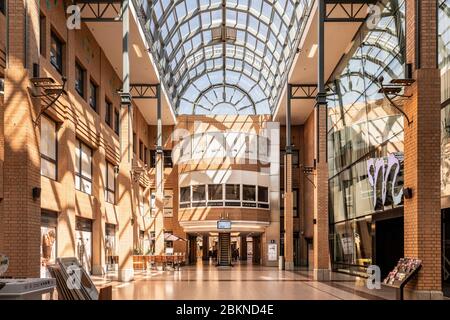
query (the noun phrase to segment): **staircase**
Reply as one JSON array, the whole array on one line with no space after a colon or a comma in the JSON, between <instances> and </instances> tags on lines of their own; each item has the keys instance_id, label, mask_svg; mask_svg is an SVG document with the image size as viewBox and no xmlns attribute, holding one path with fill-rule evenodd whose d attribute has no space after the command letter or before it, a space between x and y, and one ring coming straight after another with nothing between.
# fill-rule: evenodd
<instances>
[{"instance_id":1,"label":"staircase","mask_svg":"<svg viewBox=\"0 0 450 320\"><path fill-rule=\"evenodd\" d=\"M219 233L219 243L218 262L218 266L231 266L231 234L229 233Z\"/></svg>"}]
</instances>

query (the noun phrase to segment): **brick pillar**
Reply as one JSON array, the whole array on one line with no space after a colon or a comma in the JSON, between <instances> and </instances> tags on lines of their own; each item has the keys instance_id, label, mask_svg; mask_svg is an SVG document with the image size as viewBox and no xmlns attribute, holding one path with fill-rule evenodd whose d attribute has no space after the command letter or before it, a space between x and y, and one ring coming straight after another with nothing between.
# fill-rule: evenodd
<instances>
[{"instance_id":1,"label":"brick pillar","mask_svg":"<svg viewBox=\"0 0 450 320\"><path fill-rule=\"evenodd\" d=\"M120 113L120 119L121 161L119 166L118 183L118 205L119 209L118 222L118 233L119 279L121 281L130 281L134 279L133 260L132 254L133 248L133 224L136 223L133 218L135 215L134 211L135 209L132 188L133 188L132 165L133 160L132 141L132 105L123 101Z\"/></svg>"},{"instance_id":2,"label":"brick pillar","mask_svg":"<svg viewBox=\"0 0 450 320\"><path fill-rule=\"evenodd\" d=\"M0 252L6 254L10 260L10 265L6 276L23 277L39 277L40 263L40 198L32 199L32 189L40 186L40 128L34 124L40 105L30 97L28 90L32 64L38 62L37 42L40 37L36 28L39 24L39 14L36 2L32 1L22 0L11 2L8 9L9 25L9 53L5 77L4 112L4 159L3 174L4 192L2 220L0 224L2 238ZM27 34L27 44L23 41Z\"/></svg>"},{"instance_id":3,"label":"brick pillar","mask_svg":"<svg viewBox=\"0 0 450 320\"><path fill-rule=\"evenodd\" d=\"M241 235L240 240L240 260L246 262L247 262L247 236L245 235Z\"/></svg>"},{"instance_id":4,"label":"brick pillar","mask_svg":"<svg viewBox=\"0 0 450 320\"><path fill-rule=\"evenodd\" d=\"M412 199L405 199L404 210L404 248L406 257L415 257L423 260L423 266L416 282L409 287L410 291L405 296L410 298L431 299L442 296L441 260L441 223L440 200L440 111L440 73L437 66L436 55L437 39L436 35L437 23L437 0L420 0L421 9L416 12L415 1L408 0L406 13L407 61L413 64L413 76L416 81L405 93L413 95L405 104L405 111L412 122L409 126L405 119L405 139L404 164L405 176L404 187L412 189ZM419 27L419 40L416 36L416 31ZM417 45L420 52L415 51ZM421 15L416 20L416 14Z\"/></svg>"},{"instance_id":5,"label":"brick pillar","mask_svg":"<svg viewBox=\"0 0 450 320\"><path fill-rule=\"evenodd\" d=\"M285 159L285 184L284 207L284 227L285 231L284 238L284 248L285 270L294 270L293 238L293 204L292 181L292 154L286 152Z\"/></svg>"},{"instance_id":6,"label":"brick pillar","mask_svg":"<svg viewBox=\"0 0 450 320\"><path fill-rule=\"evenodd\" d=\"M164 175L163 158L163 154L158 152L156 154L156 192L155 197L156 213L154 217L155 233L155 254L160 254L164 253L164 218L163 214L164 208L164 183L163 179Z\"/></svg>"},{"instance_id":7,"label":"brick pillar","mask_svg":"<svg viewBox=\"0 0 450 320\"><path fill-rule=\"evenodd\" d=\"M207 261L209 260L209 237L207 236L203 236L202 256L202 260Z\"/></svg>"},{"instance_id":8,"label":"brick pillar","mask_svg":"<svg viewBox=\"0 0 450 320\"><path fill-rule=\"evenodd\" d=\"M105 237L106 230L105 221L106 207L105 209L106 171L106 165L105 150L104 146L100 146L98 150L94 154L93 161L96 165L93 172L95 201L94 204L95 215L93 223L93 247L92 258L93 262L92 273L95 275L104 275L106 271L106 260Z\"/></svg>"},{"instance_id":9,"label":"brick pillar","mask_svg":"<svg viewBox=\"0 0 450 320\"><path fill-rule=\"evenodd\" d=\"M313 239L313 244L314 254L313 261L314 279L319 280L328 280L330 275L330 267L329 244L328 236L329 232L328 205L328 175L327 154L326 150L327 146L327 134L326 130L327 114L326 104L320 104L316 106L315 115L316 119L315 126L319 126L315 131L318 135L318 143L316 142L316 153L318 157L314 174L314 212Z\"/></svg>"}]
</instances>

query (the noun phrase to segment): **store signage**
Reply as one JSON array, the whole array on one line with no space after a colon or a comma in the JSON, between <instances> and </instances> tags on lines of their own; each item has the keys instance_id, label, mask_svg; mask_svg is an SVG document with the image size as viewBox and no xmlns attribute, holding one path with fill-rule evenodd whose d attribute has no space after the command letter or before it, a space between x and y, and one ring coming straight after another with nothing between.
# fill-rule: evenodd
<instances>
[{"instance_id":1,"label":"store signage","mask_svg":"<svg viewBox=\"0 0 450 320\"><path fill-rule=\"evenodd\" d=\"M387 196L388 189L390 190L393 204L397 205L401 203L403 195L403 189L401 189L396 193L394 186L398 183L401 163L400 165L399 155L391 154L386 158L375 158L367 160L367 170L369 182L373 189L373 204L375 208L377 205L377 201L381 200L381 205L385 205ZM379 191L381 191L381 199L379 199Z\"/></svg>"},{"instance_id":2,"label":"store signage","mask_svg":"<svg viewBox=\"0 0 450 320\"><path fill-rule=\"evenodd\" d=\"M229 220L221 220L217 221L217 229L231 229L231 221Z\"/></svg>"}]
</instances>

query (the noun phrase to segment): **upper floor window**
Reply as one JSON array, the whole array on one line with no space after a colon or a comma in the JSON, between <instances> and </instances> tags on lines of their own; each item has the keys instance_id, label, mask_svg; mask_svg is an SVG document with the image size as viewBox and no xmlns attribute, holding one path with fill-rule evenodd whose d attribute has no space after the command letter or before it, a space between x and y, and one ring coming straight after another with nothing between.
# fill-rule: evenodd
<instances>
[{"instance_id":1,"label":"upper floor window","mask_svg":"<svg viewBox=\"0 0 450 320\"><path fill-rule=\"evenodd\" d=\"M164 166L166 168L171 168L173 167L172 154L172 150L163 150ZM157 153L156 150L150 150L150 167L154 168L155 166L156 168L156 157Z\"/></svg>"},{"instance_id":2,"label":"upper floor window","mask_svg":"<svg viewBox=\"0 0 450 320\"><path fill-rule=\"evenodd\" d=\"M240 185L238 184L227 184L226 187L225 199L228 200L235 200L239 201L240 199Z\"/></svg>"},{"instance_id":3,"label":"upper floor window","mask_svg":"<svg viewBox=\"0 0 450 320\"><path fill-rule=\"evenodd\" d=\"M40 140L41 144L41 175L45 176L56 181L57 177L57 127L56 123L44 115L41 119L41 136Z\"/></svg>"},{"instance_id":4,"label":"upper floor window","mask_svg":"<svg viewBox=\"0 0 450 320\"><path fill-rule=\"evenodd\" d=\"M61 75L63 72L63 44L59 37L53 32L51 32L51 37L50 58L50 62Z\"/></svg>"},{"instance_id":5,"label":"upper floor window","mask_svg":"<svg viewBox=\"0 0 450 320\"><path fill-rule=\"evenodd\" d=\"M263 202L268 203L268 187L258 186L258 202Z\"/></svg>"},{"instance_id":6,"label":"upper floor window","mask_svg":"<svg viewBox=\"0 0 450 320\"><path fill-rule=\"evenodd\" d=\"M216 200L223 200L223 188L221 184L211 184L213 185L208 185L208 200L212 201Z\"/></svg>"},{"instance_id":7,"label":"upper floor window","mask_svg":"<svg viewBox=\"0 0 450 320\"><path fill-rule=\"evenodd\" d=\"M113 107L111 102L107 100L105 100L105 123L109 126L111 127L112 123L112 111Z\"/></svg>"},{"instance_id":8,"label":"upper floor window","mask_svg":"<svg viewBox=\"0 0 450 320\"><path fill-rule=\"evenodd\" d=\"M90 91L89 100L89 104L94 111L98 112L97 107L97 103L98 87L91 79L90 84Z\"/></svg>"},{"instance_id":9,"label":"upper floor window","mask_svg":"<svg viewBox=\"0 0 450 320\"><path fill-rule=\"evenodd\" d=\"M75 185L76 189L86 193L91 194L92 190L92 149L85 144L79 140L77 140L76 145L75 173Z\"/></svg>"},{"instance_id":10,"label":"upper floor window","mask_svg":"<svg viewBox=\"0 0 450 320\"><path fill-rule=\"evenodd\" d=\"M251 201L255 202L256 200L256 186L252 185L243 185L243 201Z\"/></svg>"},{"instance_id":11,"label":"upper floor window","mask_svg":"<svg viewBox=\"0 0 450 320\"><path fill-rule=\"evenodd\" d=\"M144 146L142 141L140 139L139 144L139 159L143 161L144 159Z\"/></svg>"},{"instance_id":12,"label":"upper floor window","mask_svg":"<svg viewBox=\"0 0 450 320\"><path fill-rule=\"evenodd\" d=\"M136 133L133 133L133 153L136 154L137 154L137 138Z\"/></svg>"},{"instance_id":13,"label":"upper floor window","mask_svg":"<svg viewBox=\"0 0 450 320\"><path fill-rule=\"evenodd\" d=\"M5 14L6 10L6 0L0 0L0 12L4 14Z\"/></svg>"},{"instance_id":14,"label":"upper floor window","mask_svg":"<svg viewBox=\"0 0 450 320\"><path fill-rule=\"evenodd\" d=\"M40 54L44 56L45 58L46 54L46 18L41 12L39 19L39 46ZM2 1L3 0L0 0L0 4Z\"/></svg>"},{"instance_id":15,"label":"upper floor window","mask_svg":"<svg viewBox=\"0 0 450 320\"><path fill-rule=\"evenodd\" d=\"M120 131L120 114L118 109L115 109L114 116L114 122L115 120L114 129L116 134L119 135Z\"/></svg>"},{"instance_id":16,"label":"upper floor window","mask_svg":"<svg viewBox=\"0 0 450 320\"><path fill-rule=\"evenodd\" d=\"M145 145L144 148L144 164L148 165L148 149Z\"/></svg>"},{"instance_id":17,"label":"upper floor window","mask_svg":"<svg viewBox=\"0 0 450 320\"><path fill-rule=\"evenodd\" d=\"M110 163L111 162L106 162L106 184L105 195L106 201L110 203L115 204L115 197L116 183L115 166Z\"/></svg>"},{"instance_id":18,"label":"upper floor window","mask_svg":"<svg viewBox=\"0 0 450 320\"><path fill-rule=\"evenodd\" d=\"M78 93L81 97L85 98L85 70L80 64L76 62L75 65L75 88Z\"/></svg>"}]
</instances>

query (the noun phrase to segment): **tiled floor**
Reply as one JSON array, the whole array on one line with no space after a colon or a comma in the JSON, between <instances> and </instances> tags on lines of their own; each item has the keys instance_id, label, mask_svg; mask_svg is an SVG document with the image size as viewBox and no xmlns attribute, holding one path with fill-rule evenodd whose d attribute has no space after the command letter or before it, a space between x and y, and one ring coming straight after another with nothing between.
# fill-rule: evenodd
<instances>
[{"instance_id":1,"label":"tiled floor","mask_svg":"<svg viewBox=\"0 0 450 320\"><path fill-rule=\"evenodd\" d=\"M177 271L144 271L135 273L135 281L128 283L121 283L114 280L114 274L103 278L94 277L94 283L99 284L111 284L113 288L113 299L128 299L185 300L189 299L212 300L221 299L242 300L294 300L354 300L377 299L395 299L395 292L384 289L380 290L370 290L366 288L365 280L351 276L334 273L331 281L323 282L314 281L310 272L301 270L293 271L280 271L276 268L247 265L237 265L231 268L222 269L211 265L198 264L197 266L186 266Z\"/></svg>"}]
</instances>

